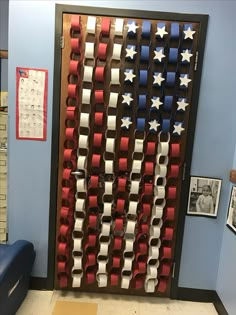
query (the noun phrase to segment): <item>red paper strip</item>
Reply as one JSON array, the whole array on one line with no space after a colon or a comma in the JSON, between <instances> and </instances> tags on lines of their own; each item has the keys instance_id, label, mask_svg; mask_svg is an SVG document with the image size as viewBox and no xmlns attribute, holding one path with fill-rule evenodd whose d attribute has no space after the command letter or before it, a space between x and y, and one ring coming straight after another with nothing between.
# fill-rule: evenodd
<instances>
[{"instance_id":1,"label":"red paper strip","mask_svg":"<svg viewBox=\"0 0 236 315\"><path fill-rule=\"evenodd\" d=\"M166 177L171 178L177 178L179 174L179 165L173 164L171 164L169 169L168 176Z\"/></svg>"},{"instance_id":2,"label":"red paper strip","mask_svg":"<svg viewBox=\"0 0 236 315\"><path fill-rule=\"evenodd\" d=\"M58 255L68 256L67 255L69 250L68 248L68 244L64 242L59 242L58 247L58 251L57 249Z\"/></svg>"},{"instance_id":3,"label":"red paper strip","mask_svg":"<svg viewBox=\"0 0 236 315\"><path fill-rule=\"evenodd\" d=\"M105 43L99 43L98 46L98 58L101 60L106 60L107 54L107 49L108 45Z\"/></svg>"},{"instance_id":4,"label":"red paper strip","mask_svg":"<svg viewBox=\"0 0 236 315\"><path fill-rule=\"evenodd\" d=\"M161 257L162 261L164 259L171 259L172 255L172 248L170 247L163 247L162 250Z\"/></svg>"},{"instance_id":5,"label":"red paper strip","mask_svg":"<svg viewBox=\"0 0 236 315\"><path fill-rule=\"evenodd\" d=\"M93 142L94 146L97 147L101 147L102 145L102 133L94 133Z\"/></svg>"},{"instance_id":6,"label":"red paper strip","mask_svg":"<svg viewBox=\"0 0 236 315\"><path fill-rule=\"evenodd\" d=\"M98 104L100 103L104 103L104 90L95 90L95 103Z\"/></svg>"},{"instance_id":7,"label":"red paper strip","mask_svg":"<svg viewBox=\"0 0 236 315\"><path fill-rule=\"evenodd\" d=\"M110 18L104 17L103 19L102 17L101 28L101 34L107 36L109 35L110 31L110 26L111 22Z\"/></svg>"},{"instance_id":8,"label":"red paper strip","mask_svg":"<svg viewBox=\"0 0 236 315\"><path fill-rule=\"evenodd\" d=\"M121 137L120 142L120 150L123 151L128 151L129 147L129 138L127 137Z\"/></svg>"},{"instance_id":9,"label":"red paper strip","mask_svg":"<svg viewBox=\"0 0 236 315\"><path fill-rule=\"evenodd\" d=\"M95 69L95 80L99 82L104 82L105 80L105 67L101 66L97 67Z\"/></svg>"},{"instance_id":10,"label":"red paper strip","mask_svg":"<svg viewBox=\"0 0 236 315\"><path fill-rule=\"evenodd\" d=\"M125 192L126 190L127 179L125 178L120 178L122 177L118 178L118 191L121 192Z\"/></svg>"},{"instance_id":11,"label":"red paper strip","mask_svg":"<svg viewBox=\"0 0 236 315\"><path fill-rule=\"evenodd\" d=\"M76 154L75 150L71 149L65 149L64 152L64 160L66 161L75 160L76 158Z\"/></svg>"},{"instance_id":12,"label":"red paper strip","mask_svg":"<svg viewBox=\"0 0 236 315\"><path fill-rule=\"evenodd\" d=\"M103 119L104 113L102 112L95 112L95 117L94 119L95 125L100 126L104 125L103 124Z\"/></svg>"},{"instance_id":13,"label":"red paper strip","mask_svg":"<svg viewBox=\"0 0 236 315\"><path fill-rule=\"evenodd\" d=\"M147 142L146 153L146 155L154 155L156 150L156 143L154 142Z\"/></svg>"},{"instance_id":14,"label":"red paper strip","mask_svg":"<svg viewBox=\"0 0 236 315\"><path fill-rule=\"evenodd\" d=\"M64 180L69 180L71 176L71 170L72 169L66 168L64 169L63 170L63 175L62 176Z\"/></svg>"},{"instance_id":15,"label":"red paper strip","mask_svg":"<svg viewBox=\"0 0 236 315\"><path fill-rule=\"evenodd\" d=\"M142 278L138 278L134 280L134 285L135 289L139 289L143 288L144 284L144 279Z\"/></svg>"},{"instance_id":16,"label":"red paper strip","mask_svg":"<svg viewBox=\"0 0 236 315\"><path fill-rule=\"evenodd\" d=\"M124 222L123 224L123 218L116 218L115 220L114 231L123 231L123 226Z\"/></svg>"},{"instance_id":17,"label":"red paper strip","mask_svg":"<svg viewBox=\"0 0 236 315\"><path fill-rule=\"evenodd\" d=\"M98 206L98 199L97 195L90 195L89 198L89 208L93 208Z\"/></svg>"},{"instance_id":18,"label":"red paper strip","mask_svg":"<svg viewBox=\"0 0 236 315\"><path fill-rule=\"evenodd\" d=\"M124 213L125 200L123 199L117 199L116 211L120 213Z\"/></svg>"},{"instance_id":19,"label":"red paper strip","mask_svg":"<svg viewBox=\"0 0 236 315\"><path fill-rule=\"evenodd\" d=\"M86 251L88 247L96 247L97 235L93 234L88 234L88 238L86 243L85 245L85 249Z\"/></svg>"},{"instance_id":20,"label":"red paper strip","mask_svg":"<svg viewBox=\"0 0 236 315\"><path fill-rule=\"evenodd\" d=\"M63 206L62 208L61 206L60 213L61 218L63 218L67 219L68 217L68 216L72 215L73 210L69 207L67 207Z\"/></svg>"},{"instance_id":21,"label":"red paper strip","mask_svg":"<svg viewBox=\"0 0 236 315\"><path fill-rule=\"evenodd\" d=\"M80 53L80 38L71 38L71 51L74 53Z\"/></svg>"},{"instance_id":22,"label":"red paper strip","mask_svg":"<svg viewBox=\"0 0 236 315\"><path fill-rule=\"evenodd\" d=\"M176 186L169 186L167 190L167 199L176 199L176 192L177 194Z\"/></svg>"},{"instance_id":23,"label":"red paper strip","mask_svg":"<svg viewBox=\"0 0 236 315\"><path fill-rule=\"evenodd\" d=\"M74 129L76 128L66 128L65 135L66 139L69 140L74 140L76 137L76 132L78 132Z\"/></svg>"},{"instance_id":24,"label":"red paper strip","mask_svg":"<svg viewBox=\"0 0 236 315\"><path fill-rule=\"evenodd\" d=\"M78 115L77 114L77 109L78 108L69 106L68 108L67 106L66 117L68 119L73 120L77 119Z\"/></svg>"},{"instance_id":25,"label":"red paper strip","mask_svg":"<svg viewBox=\"0 0 236 315\"><path fill-rule=\"evenodd\" d=\"M144 183L143 188L143 193L146 195L152 195L153 193L153 184L148 183Z\"/></svg>"},{"instance_id":26,"label":"red paper strip","mask_svg":"<svg viewBox=\"0 0 236 315\"><path fill-rule=\"evenodd\" d=\"M90 284L94 283L96 278L95 275L95 273L89 272L91 273L87 273L86 276L87 283Z\"/></svg>"},{"instance_id":27,"label":"red paper strip","mask_svg":"<svg viewBox=\"0 0 236 315\"><path fill-rule=\"evenodd\" d=\"M77 85L75 84L68 84L68 97L75 98L77 97Z\"/></svg>"},{"instance_id":28,"label":"red paper strip","mask_svg":"<svg viewBox=\"0 0 236 315\"><path fill-rule=\"evenodd\" d=\"M59 275L59 287L62 288L66 288L68 285L68 278L64 273L63 275Z\"/></svg>"},{"instance_id":29,"label":"red paper strip","mask_svg":"<svg viewBox=\"0 0 236 315\"><path fill-rule=\"evenodd\" d=\"M93 154L92 157L92 167L98 167L96 168L100 167L101 155L97 154Z\"/></svg>"},{"instance_id":30,"label":"red paper strip","mask_svg":"<svg viewBox=\"0 0 236 315\"><path fill-rule=\"evenodd\" d=\"M88 227L95 229L97 227L97 223L98 217L99 216L95 215L90 214L88 218Z\"/></svg>"},{"instance_id":31,"label":"red paper strip","mask_svg":"<svg viewBox=\"0 0 236 315\"><path fill-rule=\"evenodd\" d=\"M111 286L117 286L119 282L119 275L115 274L111 274L110 281Z\"/></svg>"},{"instance_id":32,"label":"red paper strip","mask_svg":"<svg viewBox=\"0 0 236 315\"><path fill-rule=\"evenodd\" d=\"M142 208L142 212L145 216L149 217L151 213L151 205L147 203L143 203Z\"/></svg>"},{"instance_id":33,"label":"red paper strip","mask_svg":"<svg viewBox=\"0 0 236 315\"><path fill-rule=\"evenodd\" d=\"M164 230L162 237L162 241L163 240L171 241L173 238L174 233L174 229L171 227L166 227Z\"/></svg>"},{"instance_id":34,"label":"red paper strip","mask_svg":"<svg viewBox=\"0 0 236 315\"><path fill-rule=\"evenodd\" d=\"M58 262L57 265L57 271L60 273L64 273L62 272L67 273L68 273L68 269L67 264L64 260L63 262Z\"/></svg>"},{"instance_id":35,"label":"red paper strip","mask_svg":"<svg viewBox=\"0 0 236 315\"><path fill-rule=\"evenodd\" d=\"M179 157L180 155L180 144L178 143L172 143L170 146L170 157Z\"/></svg>"},{"instance_id":36,"label":"red paper strip","mask_svg":"<svg viewBox=\"0 0 236 315\"><path fill-rule=\"evenodd\" d=\"M122 171L127 171L128 166L128 162L127 158L120 158L119 161L119 170Z\"/></svg>"},{"instance_id":37,"label":"red paper strip","mask_svg":"<svg viewBox=\"0 0 236 315\"><path fill-rule=\"evenodd\" d=\"M160 276L166 276L166 277L170 276L171 270L171 264L166 263L162 263L164 264L161 264L160 270L159 272Z\"/></svg>"},{"instance_id":38,"label":"red paper strip","mask_svg":"<svg viewBox=\"0 0 236 315\"><path fill-rule=\"evenodd\" d=\"M67 237L68 234L70 230L70 226L68 225L63 224L60 226L59 233L60 235L66 237Z\"/></svg>"},{"instance_id":39,"label":"red paper strip","mask_svg":"<svg viewBox=\"0 0 236 315\"><path fill-rule=\"evenodd\" d=\"M80 31L81 27L81 19L79 15L72 15L71 18L71 29L74 31Z\"/></svg>"},{"instance_id":40,"label":"red paper strip","mask_svg":"<svg viewBox=\"0 0 236 315\"><path fill-rule=\"evenodd\" d=\"M89 253L86 258L86 267L90 266L92 266L96 265L96 255L93 253ZM84 268L86 269L88 268Z\"/></svg>"},{"instance_id":41,"label":"red paper strip","mask_svg":"<svg viewBox=\"0 0 236 315\"><path fill-rule=\"evenodd\" d=\"M122 246L123 238L119 237L114 237L114 242L113 249L116 250L121 250Z\"/></svg>"},{"instance_id":42,"label":"red paper strip","mask_svg":"<svg viewBox=\"0 0 236 315\"><path fill-rule=\"evenodd\" d=\"M112 268L120 268L121 262L121 258L116 256L113 256L112 261Z\"/></svg>"},{"instance_id":43,"label":"red paper strip","mask_svg":"<svg viewBox=\"0 0 236 315\"><path fill-rule=\"evenodd\" d=\"M168 280L166 279L160 279L157 287L157 291L162 293L166 292L168 284Z\"/></svg>"},{"instance_id":44,"label":"red paper strip","mask_svg":"<svg viewBox=\"0 0 236 315\"><path fill-rule=\"evenodd\" d=\"M93 174L90 178L89 186L89 190L91 188L98 188L99 178L98 176L94 175Z\"/></svg>"},{"instance_id":45,"label":"red paper strip","mask_svg":"<svg viewBox=\"0 0 236 315\"><path fill-rule=\"evenodd\" d=\"M144 173L147 175L153 175L154 169L154 163L152 162L145 162L145 166Z\"/></svg>"},{"instance_id":46,"label":"red paper strip","mask_svg":"<svg viewBox=\"0 0 236 315\"><path fill-rule=\"evenodd\" d=\"M167 207L165 215L165 220L172 221L174 221L175 215L175 208L173 207Z\"/></svg>"}]
</instances>

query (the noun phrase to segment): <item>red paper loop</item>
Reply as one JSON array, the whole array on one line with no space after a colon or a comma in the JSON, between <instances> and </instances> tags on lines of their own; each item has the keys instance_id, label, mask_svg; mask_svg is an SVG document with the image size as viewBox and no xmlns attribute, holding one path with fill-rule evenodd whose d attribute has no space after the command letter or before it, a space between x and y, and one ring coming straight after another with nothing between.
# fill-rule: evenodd
<instances>
[{"instance_id":1,"label":"red paper loop","mask_svg":"<svg viewBox=\"0 0 236 315\"><path fill-rule=\"evenodd\" d=\"M68 84L68 97L75 98L77 97L77 85L75 84Z\"/></svg>"},{"instance_id":2,"label":"red paper loop","mask_svg":"<svg viewBox=\"0 0 236 315\"><path fill-rule=\"evenodd\" d=\"M68 252L68 247L67 243L63 242L59 242L58 247L58 255L61 255L66 256Z\"/></svg>"},{"instance_id":3,"label":"red paper loop","mask_svg":"<svg viewBox=\"0 0 236 315\"><path fill-rule=\"evenodd\" d=\"M172 248L170 247L165 247L165 245L162 249L161 257L162 261L164 259L171 259L172 255Z\"/></svg>"},{"instance_id":4,"label":"red paper loop","mask_svg":"<svg viewBox=\"0 0 236 315\"><path fill-rule=\"evenodd\" d=\"M96 104L100 103L104 103L104 90L95 90L95 102Z\"/></svg>"},{"instance_id":5,"label":"red paper loop","mask_svg":"<svg viewBox=\"0 0 236 315\"><path fill-rule=\"evenodd\" d=\"M60 214L61 218L67 219L69 215L70 216L72 214L73 210L69 207L67 207L63 206L62 208L61 206Z\"/></svg>"},{"instance_id":6,"label":"red paper loop","mask_svg":"<svg viewBox=\"0 0 236 315\"><path fill-rule=\"evenodd\" d=\"M87 273L86 276L87 283L90 284L94 283L96 278L95 275L95 273L89 272L91 273Z\"/></svg>"},{"instance_id":7,"label":"red paper loop","mask_svg":"<svg viewBox=\"0 0 236 315\"><path fill-rule=\"evenodd\" d=\"M148 183L144 183L143 188L143 193L146 195L152 195L153 193L153 184Z\"/></svg>"},{"instance_id":8,"label":"red paper loop","mask_svg":"<svg viewBox=\"0 0 236 315\"><path fill-rule=\"evenodd\" d=\"M98 199L97 195L90 195L89 198L89 208L93 208L98 206Z\"/></svg>"},{"instance_id":9,"label":"red paper loop","mask_svg":"<svg viewBox=\"0 0 236 315\"><path fill-rule=\"evenodd\" d=\"M80 38L71 38L71 51L74 53L80 53Z\"/></svg>"},{"instance_id":10,"label":"red paper loop","mask_svg":"<svg viewBox=\"0 0 236 315\"><path fill-rule=\"evenodd\" d=\"M101 147L102 145L102 133L94 133L93 141L94 147Z\"/></svg>"},{"instance_id":11,"label":"red paper loop","mask_svg":"<svg viewBox=\"0 0 236 315\"><path fill-rule=\"evenodd\" d=\"M100 126L104 125L103 124L103 119L104 113L102 112L95 112L95 117L94 119L95 125Z\"/></svg>"},{"instance_id":12,"label":"red paper loop","mask_svg":"<svg viewBox=\"0 0 236 315\"><path fill-rule=\"evenodd\" d=\"M151 205L147 203L143 203L142 208L142 214L143 214L148 217L150 216L151 212Z\"/></svg>"},{"instance_id":13,"label":"red paper loop","mask_svg":"<svg viewBox=\"0 0 236 315\"><path fill-rule=\"evenodd\" d=\"M70 199L74 196L75 192L69 187L62 187L62 199Z\"/></svg>"},{"instance_id":14,"label":"red paper loop","mask_svg":"<svg viewBox=\"0 0 236 315\"><path fill-rule=\"evenodd\" d=\"M124 222L123 224L123 218L116 218L115 220L114 231L123 231L123 226Z\"/></svg>"},{"instance_id":15,"label":"red paper loop","mask_svg":"<svg viewBox=\"0 0 236 315\"><path fill-rule=\"evenodd\" d=\"M169 178L177 178L179 174L179 165L175 164L171 164L169 168L168 177Z\"/></svg>"},{"instance_id":16,"label":"red paper loop","mask_svg":"<svg viewBox=\"0 0 236 315\"><path fill-rule=\"evenodd\" d=\"M108 44L106 43L99 43L98 46L98 58L101 60L106 60L107 54L107 50Z\"/></svg>"},{"instance_id":17,"label":"red paper loop","mask_svg":"<svg viewBox=\"0 0 236 315\"><path fill-rule=\"evenodd\" d=\"M99 178L99 176L93 175L90 177L89 188L89 189L92 188L98 188Z\"/></svg>"},{"instance_id":18,"label":"red paper loop","mask_svg":"<svg viewBox=\"0 0 236 315\"><path fill-rule=\"evenodd\" d=\"M123 239L120 237L114 237L114 242L113 249L116 250L121 250L122 246Z\"/></svg>"},{"instance_id":19,"label":"red paper loop","mask_svg":"<svg viewBox=\"0 0 236 315\"><path fill-rule=\"evenodd\" d=\"M97 154L93 154L92 157L92 167L96 167L99 168L100 167L101 155Z\"/></svg>"},{"instance_id":20,"label":"red paper loop","mask_svg":"<svg viewBox=\"0 0 236 315\"><path fill-rule=\"evenodd\" d=\"M154 142L147 142L146 151L146 155L155 155L156 149L156 143Z\"/></svg>"},{"instance_id":21,"label":"red paper loop","mask_svg":"<svg viewBox=\"0 0 236 315\"><path fill-rule=\"evenodd\" d=\"M66 288L68 285L68 278L64 273L63 275L59 275L59 287L62 288Z\"/></svg>"},{"instance_id":22,"label":"red paper loop","mask_svg":"<svg viewBox=\"0 0 236 315\"><path fill-rule=\"evenodd\" d=\"M160 279L157 287L157 291L162 293L166 292L168 284L168 280L166 279Z\"/></svg>"},{"instance_id":23,"label":"red paper loop","mask_svg":"<svg viewBox=\"0 0 236 315\"><path fill-rule=\"evenodd\" d=\"M91 253L87 255L86 260L86 267L91 266L97 265L96 264L96 255L92 253Z\"/></svg>"},{"instance_id":24,"label":"red paper loop","mask_svg":"<svg viewBox=\"0 0 236 315\"><path fill-rule=\"evenodd\" d=\"M149 225L145 223L144 223L140 225L140 229L142 234L148 234L149 232Z\"/></svg>"},{"instance_id":25,"label":"red paper loop","mask_svg":"<svg viewBox=\"0 0 236 315\"><path fill-rule=\"evenodd\" d=\"M164 230L162 237L162 241L163 240L171 241L173 238L174 233L174 229L171 227L166 227Z\"/></svg>"},{"instance_id":26,"label":"red paper loop","mask_svg":"<svg viewBox=\"0 0 236 315\"><path fill-rule=\"evenodd\" d=\"M76 137L76 132L75 128L66 128L65 135L66 139L69 140L74 140Z\"/></svg>"},{"instance_id":27,"label":"red paper loop","mask_svg":"<svg viewBox=\"0 0 236 315\"><path fill-rule=\"evenodd\" d=\"M89 215L88 222L88 227L95 229L97 228L97 224L98 216L96 215L91 215L93 214Z\"/></svg>"},{"instance_id":28,"label":"red paper loop","mask_svg":"<svg viewBox=\"0 0 236 315\"><path fill-rule=\"evenodd\" d=\"M57 263L57 269L59 273L67 273L68 271L67 263L65 261L61 261Z\"/></svg>"},{"instance_id":29,"label":"red paper loop","mask_svg":"<svg viewBox=\"0 0 236 315\"><path fill-rule=\"evenodd\" d=\"M129 138L127 137L121 137L120 142L120 150L123 151L128 151L129 147Z\"/></svg>"},{"instance_id":30,"label":"red paper loop","mask_svg":"<svg viewBox=\"0 0 236 315\"><path fill-rule=\"evenodd\" d=\"M74 120L77 119L77 109L76 107L68 106L67 109L66 114L66 118L70 120Z\"/></svg>"},{"instance_id":31,"label":"red paper loop","mask_svg":"<svg viewBox=\"0 0 236 315\"><path fill-rule=\"evenodd\" d=\"M178 143L172 143L170 146L170 157L179 157L180 155L180 144Z\"/></svg>"},{"instance_id":32,"label":"red paper loop","mask_svg":"<svg viewBox=\"0 0 236 315\"><path fill-rule=\"evenodd\" d=\"M144 280L142 276L141 278L136 278L134 281L134 285L135 289L139 289L143 288L144 284Z\"/></svg>"},{"instance_id":33,"label":"red paper loop","mask_svg":"<svg viewBox=\"0 0 236 315\"><path fill-rule=\"evenodd\" d=\"M146 255L148 250L148 247L146 243L140 242L138 244L138 253L144 255Z\"/></svg>"},{"instance_id":34,"label":"red paper loop","mask_svg":"<svg viewBox=\"0 0 236 315\"><path fill-rule=\"evenodd\" d=\"M108 36L110 32L110 26L111 22L110 18L104 17L103 19L102 17L101 26L101 34L105 36Z\"/></svg>"},{"instance_id":35,"label":"red paper loop","mask_svg":"<svg viewBox=\"0 0 236 315\"><path fill-rule=\"evenodd\" d=\"M115 274L111 274L110 281L111 286L117 286L119 282L119 275Z\"/></svg>"},{"instance_id":36,"label":"red paper loop","mask_svg":"<svg viewBox=\"0 0 236 315\"><path fill-rule=\"evenodd\" d=\"M105 67L101 66L100 67L96 67L95 72L95 80L99 82L104 82L105 80Z\"/></svg>"},{"instance_id":37,"label":"red paper loop","mask_svg":"<svg viewBox=\"0 0 236 315\"><path fill-rule=\"evenodd\" d=\"M164 276L169 277L171 272L171 264L166 263L162 263L164 264L161 264L160 270L159 272L160 276Z\"/></svg>"},{"instance_id":38,"label":"red paper loop","mask_svg":"<svg viewBox=\"0 0 236 315\"><path fill-rule=\"evenodd\" d=\"M165 220L172 221L174 221L175 215L175 208L173 207L167 207L165 215Z\"/></svg>"},{"instance_id":39,"label":"red paper loop","mask_svg":"<svg viewBox=\"0 0 236 315\"><path fill-rule=\"evenodd\" d=\"M79 73L79 62L76 60L70 60L69 71L70 74L73 75L78 75Z\"/></svg>"},{"instance_id":40,"label":"red paper loop","mask_svg":"<svg viewBox=\"0 0 236 315\"><path fill-rule=\"evenodd\" d=\"M116 256L113 256L112 261L112 268L120 268L121 262L121 258Z\"/></svg>"},{"instance_id":41,"label":"red paper loop","mask_svg":"<svg viewBox=\"0 0 236 315\"><path fill-rule=\"evenodd\" d=\"M125 200L123 199L117 199L116 211L120 213L124 213Z\"/></svg>"},{"instance_id":42,"label":"red paper loop","mask_svg":"<svg viewBox=\"0 0 236 315\"><path fill-rule=\"evenodd\" d=\"M177 191L176 186L169 186L167 192L167 199L176 199L176 195Z\"/></svg>"},{"instance_id":43,"label":"red paper loop","mask_svg":"<svg viewBox=\"0 0 236 315\"><path fill-rule=\"evenodd\" d=\"M145 169L144 171L145 175L153 175L154 169L154 163L152 162L145 162Z\"/></svg>"},{"instance_id":44,"label":"red paper loop","mask_svg":"<svg viewBox=\"0 0 236 315\"><path fill-rule=\"evenodd\" d=\"M64 169L63 170L63 175L62 176L64 180L69 180L71 176L71 170L72 169L66 168Z\"/></svg>"},{"instance_id":45,"label":"red paper loop","mask_svg":"<svg viewBox=\"0 0 236 315\"><path fill-rule=\"evenodd\" d=\"M96 245L97 235L93 234L88 234L88 238L86 243L85 245L85 249L86 251L88 247L96 247Z\"/></svg>"},{"instance_id":46,"label":"red paper loop","mask_svg":"<svg viewBox=\"0 0 236 315\"><path fill-rule=\"evenodd\" d=\"M59 235L60 234L62 236L67 237L68 234L70 230L70 226L68 225L62 224L60 227Z\"/></svg>"},{"instance_id":47,"label":"red paper loop","mask_svg":"<svg viewBox=\"0 0 236 315\"><path fill-rule=\"evenodd\" d=\"M72 15L71 18L71 29L74 31L80 31L81 27L81 19L79 15Z\"/></svg>"},{"instance_id":48,"label":"red paper loop","mask_svg":"<svg viewBox=\"0 0 236 315\"><path fill-rule=\"evenodd\" d=\"M125 178L120 177L119 179L118 177L118 191L121 192L125 192L126 190L127 179Z\"/></svg>"},{"instance_id":49,"label":"red paper loop","mask_svg":"<svg viewBox=\"0 0 236 315\"><path fill-rule=\"evenodd\" d=\"M122 171L127 171L128 166L128 162L127 158L120 158L119 161L119 170Z\"/></svg>"}]
</instances>

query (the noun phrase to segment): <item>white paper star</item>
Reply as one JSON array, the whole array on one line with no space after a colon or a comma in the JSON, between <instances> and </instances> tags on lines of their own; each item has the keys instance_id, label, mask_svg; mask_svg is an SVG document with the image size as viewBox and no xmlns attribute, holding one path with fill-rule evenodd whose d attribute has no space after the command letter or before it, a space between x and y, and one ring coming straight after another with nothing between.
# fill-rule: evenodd
<instances>
[{"instance_id":1,"label":"white paper star","mask_svg":"<svg viewBox=\"0 0 236 315\"><path fill-rule=\"evenodd\" d=\"M188 83L192 81L193 80L189 79L187 74L186 74L182 77L180 77L180 82L181 80L180 85L186 85L184 86L188 87Z\"/></svg>"},{"instance_id":2,"label":"white paper star","mask_svg":"<svg viewBox=\"0 0 236 315\"><path fill-rule=\"evenodd\" d=\"M162 81L166 80L163 78L162 79L162 74L160 73L156 74L158 75L154 74L153 76L154 80L153 84L158 84L160 86Z\"/></svg>"},{"instance_id":3,"label":"white paper star","mask_svg":"<svg viewBox=\"0 0 236 315\"><path fill-rule=\"evenodd\" d=\"M156 121L158 120L155 120L148 122L150 126L149 129L149 130L153 130L157 131L158 126L160 126L160 124Z\"/></svg>"},{"instance_id":4,"label":"white paper star","mask_svg":"<svg viewBox=\"0 0 236 315\"><path fill-rule=\"evenodd\" d=\"M162 60L162 58L166 57L163 53L163 49L158 50L160 51L154 51L155 55L153 59L156 60L157 58L160 63Z\"/></svg>"},{"instance_id":5,"label":"white paper star","mask_svg":"<svg viewBox=\"0 0 236 315\"><path fill-rule=\"evenodd\" d=\"M133 123L129 120L132 118L128 117L124 117L121 119L122 123L121 127L127 127L125 128L129 129L129 126Z\"/></svg>"},{"instance_id":6,"label":"white paper star","mask_svg":"<svg viewBox=\"0 0 236 315\"><path fill-rule=\"evenodd\" d=\"M130 24L127 24L128 28L128 32L131 32L136 33L136 29L140 27L138 25L137 27L134 21Z\"/></svg>"},{"instance_id":7,"label":"white paper star","mask_svg":"<svg viewBox=\"0 0 236 315\"><path fill-rule=\"evenodd\" d=\"M185 99L180 99L182 100L177 102L178 106L178 110L182 110L185 111L185 108L190 104L186 102L185 103Z\"/></svg>"},{"instance_id":8,"label":"white paper star","mask_svg":"<svg viewBox=\"0 0 236 315\"><path fill-rule=\"evenodd\" d=\"M162 28L157 27L157 33L156 31L155 35L159 35L162 39L166 33L167 34L169 33L165 31L165 26L161 27Z\"/></svg>"},{"instance_id":9,"label":"white paper star","mask_svg":"<svg viewBox=\"0 0 236 315\"><path fill-rule=\"evenodd\" d=\"M128 72L124 72L125 76L125 81L128 81L133 82L133 78L137 76L133 74L133 70L128 70Z\"/></svg>"},{"instance_id":10,"label":"white paper star","mask_svg":"<svg viewBox=\"0 0 236 315\"><path fill-rule=\"evenodd\" d=\"M156 97L158 98L153 98L151 99L152 103L151 107L154 107L159 110L160 105L164 104L160 101L160 97Z\"/></svg>"},{"instance_id":11,"label":"white paper star","mask_svg":"<svg viewBox=\"0 0 236 315\"><path fill-rule=\"evenodd\" d=\"M179 124L175 124L174 126L174 130L173 133L177 133L179 136L181 133L184 129L183 127L182 129L182 125L180 122Z\"/></svg>"},{"instance_id":12,"label":"white paper star","mask_svg":"<svg viewBox=\"0 0 236 315\"><path fill-rule=\"evenodd\" d=\"M186 49L182 54L181 52L182 57L182 61L186 61L185 60L188 62L190 62L190 58L194 55L190 53L190 50Z\"/></svg>"},{"instance_id":13,"label":"white paper star","mask_svg":"<svg viewBox=\"0 0 236 315\"><path fill-rule=\"evenodd\" d=\"M127 95L125 94L122 95L123 99L122 103L128 103L126 104L130 106L130 102L134 99L132 98L130 93L127 93Z\"/></svg>"},{"instance_id":14,"label":"white paper star","mask_svg":"<svg viewBox=\"0 0 236 315\"><path fill-rule=\"evenodd\" d=\"M131 46L131 48L126 48L126 57L131 57L129 58L134 59L134 55L138 53L134 50L134 46Z\"/></svg>"},{"instance_id":15,"label":"white paper star","mask_svg":"<svg viewBox=\"0 0 236 315\"><path fill-rule=\"evenodd\" d=\"M184 39L191 38L189 39L193 39L193 34L197 31L192 31L190 27L188 27L188 28L185 32L184 30L185 35Z\"/></svg>"}]
</instances>

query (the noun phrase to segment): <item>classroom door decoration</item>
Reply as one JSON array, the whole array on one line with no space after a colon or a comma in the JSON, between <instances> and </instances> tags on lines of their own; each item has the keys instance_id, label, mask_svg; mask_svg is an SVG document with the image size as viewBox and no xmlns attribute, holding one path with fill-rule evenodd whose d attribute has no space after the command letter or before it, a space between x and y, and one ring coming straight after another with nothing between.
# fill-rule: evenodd
<instances>
[{"instance_id":1,"label":"classroom door decoration","mask_svg":"<svg viewBox=\"0 0 236 315\"><path fill-rule=\"evenodd\" d=\"M197 47L199 32L199 23L175 21L78 14L63 14L63 37L61 83L60 132L60 146L59 155L57 230L55 287L60 288L71 288L88 291L162 295L169 296L172 274L178 213L185 210L179 208L180 195L189 118L192 102L192 88L196 69Z\"/></svg>"}]
</instances>

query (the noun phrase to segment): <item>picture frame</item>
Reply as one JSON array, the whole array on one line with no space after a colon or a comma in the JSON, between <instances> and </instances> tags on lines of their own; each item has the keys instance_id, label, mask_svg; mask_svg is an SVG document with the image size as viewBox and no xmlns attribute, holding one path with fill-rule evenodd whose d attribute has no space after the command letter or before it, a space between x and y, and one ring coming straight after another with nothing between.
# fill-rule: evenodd
<instances>
[{"instance_id":1,"label":"picture frame","mask_svg":"<svg viewBox=\"0 0 236 315\"><path fill-rule=\"evenodd\" d=\"M227 227L236 234L236 186L232 186L230 198L229 204L227 217L227 221L226 223Z\"/></svg>"},{"instance_id":2,"label":"picture frame","mask_svg":"<svg viewBox=\"0 0 236 315\"><path fill-rule=\"evenodd\" d=\"M221 188L222 180L218 178L201 177L195 176L191 176L189 192L187 212L187 215L200 216L205 216L215 218L217 217L219 201Z\"/></svg>"}]
</instances>

